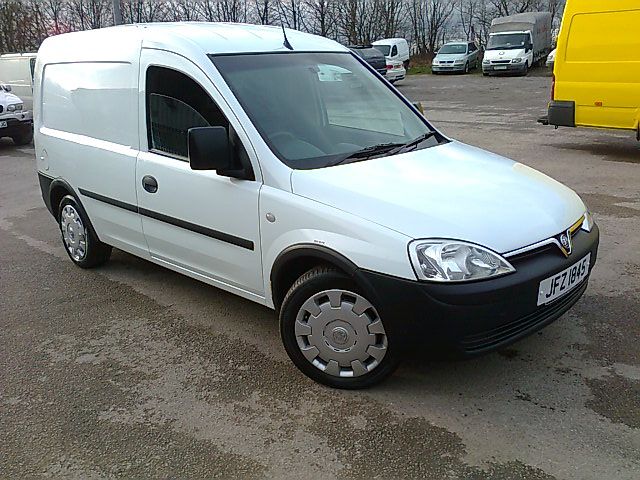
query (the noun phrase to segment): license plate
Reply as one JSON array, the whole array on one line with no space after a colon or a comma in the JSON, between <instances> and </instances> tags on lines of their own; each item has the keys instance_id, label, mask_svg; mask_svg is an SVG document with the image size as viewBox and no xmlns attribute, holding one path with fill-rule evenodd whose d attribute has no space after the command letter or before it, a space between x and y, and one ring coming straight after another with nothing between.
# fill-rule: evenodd
<instances>
[{"instance_id":1,"label":"license plate","mask_svg":"<svg viewBox=\"0 0 640 480\"><path fill-rule=\"evenodd\" d=\"M590 253L568 268L540 282L539 287L537 306L549 303L567 293L584 280L589 273Z\"/></svg>"},{"instance_id":2,"label":"license plate","mask_svg":"<svg viewBox=\"0 0 640 480\"><path fill-rule=\"evenodd\" d=\"M0 121L0 128L6 128L8 126L7 121Z\"/></svg>"},{"instance_id":3,"label":"license plate","mask_svg":"<svg viewBox=\"0 0 640 480\"><path fill-rule=\"evenodd\" d=\"M497 70L507 70L507 66L495 66L494 69Z\"/></svg>"}]
</instances>

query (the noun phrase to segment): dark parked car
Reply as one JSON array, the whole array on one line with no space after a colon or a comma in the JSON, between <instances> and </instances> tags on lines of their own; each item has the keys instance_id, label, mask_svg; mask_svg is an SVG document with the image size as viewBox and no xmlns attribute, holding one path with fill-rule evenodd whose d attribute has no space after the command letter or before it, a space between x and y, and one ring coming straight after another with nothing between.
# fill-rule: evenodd
<instances>
[{"instance_id":1,"label":"dark parked car","mask_svg":"<svg viewBox=\"0 0 640 480\"><path fill-rule=\"evenodd\" d=\"M362 58L373 67L376 71L382 75L386 75L386 59L384 55L377 49L370 45L364 46L348 46L352 51Z\"/></svg>"}]
</instances>

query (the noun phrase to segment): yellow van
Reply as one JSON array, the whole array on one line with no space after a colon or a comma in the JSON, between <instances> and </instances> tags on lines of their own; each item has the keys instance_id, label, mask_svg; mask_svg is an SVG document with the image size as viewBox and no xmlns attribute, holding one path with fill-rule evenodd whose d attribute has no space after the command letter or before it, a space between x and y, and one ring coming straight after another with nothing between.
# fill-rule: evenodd
<instances>
[{"instance_id":1,"label":"yellow van","mask_svg":"<svg viewBox=\"0 0 640 480\"><path fill-rule=\"evenodd\" d=\"M567 0L559 36L554 68L554 83L552 89L552 98L548 110L548 123L557 126L572 126L623 129L635 131L640 141L640 0Z\"/></svg>"}]
</instances>

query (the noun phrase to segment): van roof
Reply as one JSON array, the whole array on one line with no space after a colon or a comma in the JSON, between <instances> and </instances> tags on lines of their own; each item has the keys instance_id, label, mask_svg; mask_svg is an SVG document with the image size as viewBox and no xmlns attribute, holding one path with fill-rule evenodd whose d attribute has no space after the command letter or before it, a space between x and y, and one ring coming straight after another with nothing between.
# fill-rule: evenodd
<instances>
[{"instance_id":1,"label":"van roof","mask_svg":"<svg viewBox=\"0 0 640 480\"><path fill-rule=\"evenodd\" d=\"M378 45L387 44L407 42L406 39L402 38L385 38L387 39L382 39L372 42L373 45Z\"/></svg>"},{"instance_id":2,"label":"van roof","mask_svg":"<svg viewBox=\"0 0 640 480\"><path fill-rule=\"evenodd\" d=\"M177 22L175 23L157 23L126 25L59 35L46 39L39 52L45 63L68 61L115 61L133 58L140 47L164 49L191 57L204 54L237 53L257 53L289 50L284 46L282 27L231 23ZM295 51L348 51L345 47L332 40L286 28L287 38Z\"/></svg>"}]
</instances>

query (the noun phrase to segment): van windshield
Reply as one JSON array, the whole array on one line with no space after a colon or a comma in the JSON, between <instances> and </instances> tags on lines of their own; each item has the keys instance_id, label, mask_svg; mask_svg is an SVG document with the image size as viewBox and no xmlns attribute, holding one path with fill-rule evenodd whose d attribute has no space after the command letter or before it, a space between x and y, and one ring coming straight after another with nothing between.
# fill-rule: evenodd
<instances>
[{"instance_id":1,"label":"van windshield","mask_svg":"<svg viewBox=\"0 0 640 480\"><path fill-rule=\"evenodd\" d=\"M523 49L529 38L528 34L524 33L519 33L517 34L507 34L491 35L487 45L486 50L496 50L519 49Z\"/></svg>"},{"instance_id":2,"label":"van windshield","mask_svg":"<svg viewBox=\"0 0 640 480\"><path fill-rule=\"evenodd\" d=\"M260 134L276 156L287 165L296 169L311 169L364 160L386 154L401 153L403 145L410 144L411 149L432 146L445 139L438 134L430 135L431 129L427 122L402 101L397 94L349 53L292 53L222 55L210 57ZM413 142L424 136L425 141Z\"/></svg>"},{"instance_id":3,"label":"van windshield","mask_svg":"<svg viewBox=\"0 0 640 480\"><path fill-rule=\"evenodd\" d=\"M389 45L385 45L379 44L377 45L373 45L373 47L379 51L385 56L389 56L390 50L391 50L391 46Z\"/></svg>"}]
</instances>

